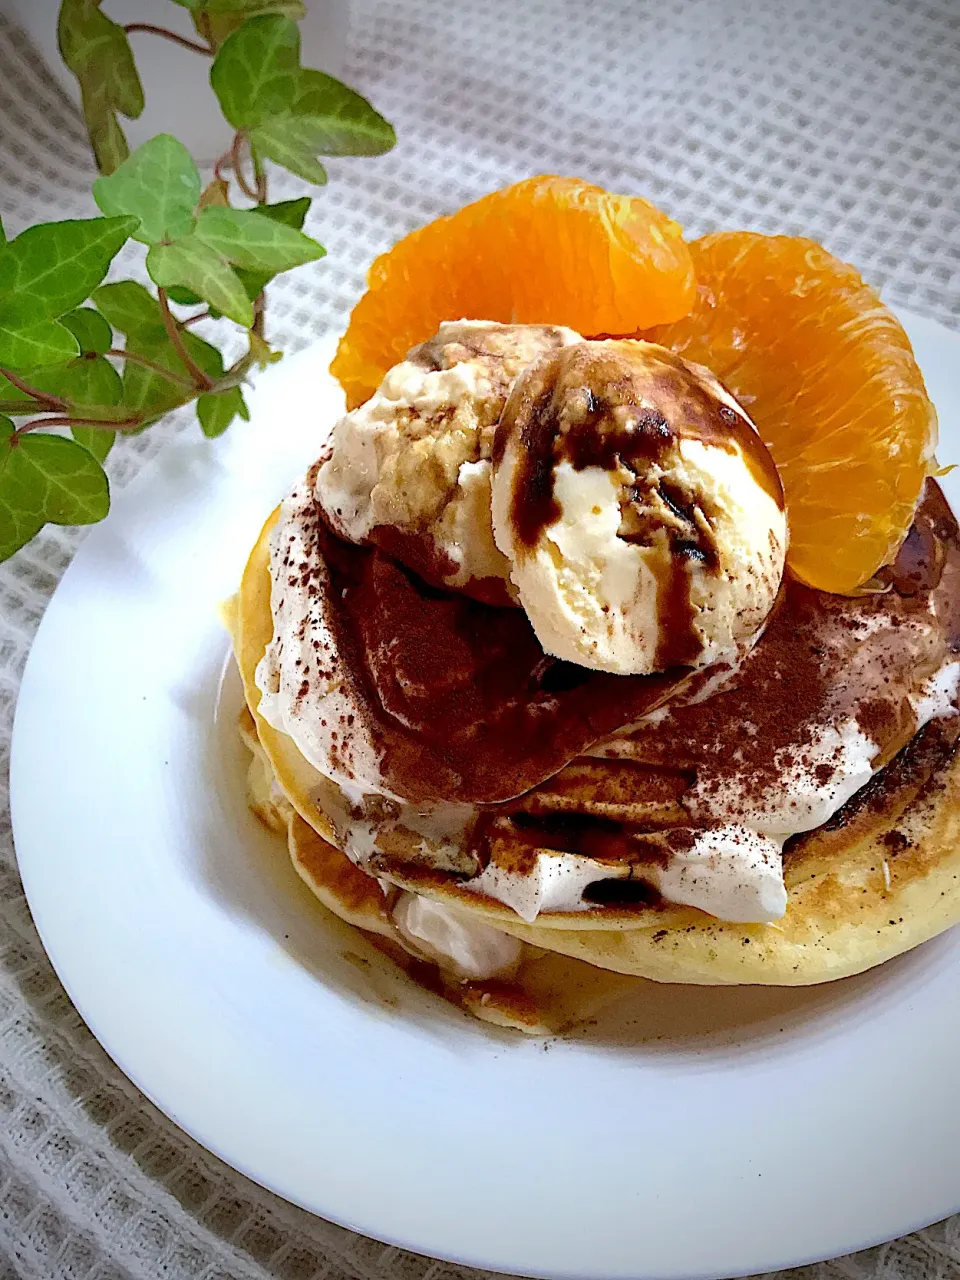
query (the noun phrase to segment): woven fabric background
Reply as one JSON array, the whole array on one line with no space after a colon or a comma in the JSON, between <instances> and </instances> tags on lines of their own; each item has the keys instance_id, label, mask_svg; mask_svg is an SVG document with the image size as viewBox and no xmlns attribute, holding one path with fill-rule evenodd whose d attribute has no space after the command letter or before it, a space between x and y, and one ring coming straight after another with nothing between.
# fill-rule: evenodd
<instances>
[{"instance_id":1,"label":"woven fabric background","mask_svg":"<svg viewBox=\"0 0 960 1280\"><path fill-rule=\"evenodd\" d=\"M345 78L372 98L397 127L399 146L383 160L334 162L329 186L316 194L309 229L328 246L329 258L270 287L269 332L275 343L291 351L343 325L371 258L413 226L532 171L579 174L613 189L644 193L697 233L724 226L810 235L855 264L893 301L960 328L960 0L482 0L354 0ZM443 1280L473 1274L362 1239L284 1204L210 1157L154 1109L107 1059L70 1004L41 949L23 898L14 860L7 803L10 734L19 676L44 608L79 540L77 533L50 528L0 572L0 1276L117 1280L158 1277ZM18 31L0 16L0 213L10 235L32 221L92 213L90 160L77 115ZM890 1244L794 1274L809 1280L960 1280L960 1217ZM109 466L115 487L125 484L174 431L196 427L185 414L114 450ZM277 198L301 193L302 183L277 178Z\"/></svg>"}]
</instances>

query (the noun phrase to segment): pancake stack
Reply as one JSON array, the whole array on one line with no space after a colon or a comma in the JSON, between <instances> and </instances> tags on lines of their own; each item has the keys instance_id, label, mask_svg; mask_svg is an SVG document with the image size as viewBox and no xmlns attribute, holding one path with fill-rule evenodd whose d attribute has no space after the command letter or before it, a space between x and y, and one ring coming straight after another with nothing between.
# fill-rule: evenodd
<instances>
[{"instance_id":1,"label":"pancake stack","mask_svg":"<svg viewBox=\"0 0 960 1280\"><path fill-rule=\"evenodd\" d=\"M356 798L311 766L289 736L262 718L256 670L273 636L269 537L277 514L270 518L250 558L229 618L246 700L240 731L251 752L250 806L269 826L284 833L295 868L326 908L362 931L413 977L485 1021L539 1034L563 1029L646 980L683 983L805 985L858 974L915 946L960 920L960 765L956 759L960 718L951 707L920 727L904 682L960 652L960 542L956 523L936 483L928 481L913 528L896 562L860 597L837 597L786 581L765 632L736 671L611 678L543 658L558 716L578 721L578 731L516 745L501 773L508 796L496 796L499 742L475 734L471 784L451 784L437 771L419 780L418 804L473 801L475 809L445 861L424 855L422 838L389 803L372 816L373 844L361 865L343 852L343 813L357 808ZM662 899L651 870L670 858L732 755L781 762L792 727L825 697L846 696L860 723L868 722L882 752L872 777L822 825L787 840L782 861L789 902L782 918L765 923L733 923ZM400 895L414 893L520 941L519 959L504 974L480 980L458 978L398 930L393 910ZM468 886L491 861L520 872L539 849L589 856L604 869L577 912L544 910L528 922L509 906ZM387 651L451 625L447 597L376 548L337 545L327 557L348 556L356 582L396 571L417 611L396 612L392 593L367 593L363 628ZM584 729L578 696L590 680L638 681L623 697L619 724L605 721L603 686L590 706L598 721ZM470 601L469 628L488 627L494 639L508 609ZM823 668L826 631L851 636L840 667ZM442 718L422 743L424 759L457 760L456 750L444 757ZM344 676L372 686L361 646L340 647L355 669Z\"/></svg>"}]
</instances>

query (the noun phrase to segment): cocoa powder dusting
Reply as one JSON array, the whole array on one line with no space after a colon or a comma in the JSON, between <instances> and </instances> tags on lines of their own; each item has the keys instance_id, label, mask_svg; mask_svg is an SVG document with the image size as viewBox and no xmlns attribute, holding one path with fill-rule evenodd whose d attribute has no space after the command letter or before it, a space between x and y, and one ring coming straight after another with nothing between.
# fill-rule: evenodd
<instances>
[{"instance_id":1,"label":"cocoa powder dusting","mask_svg":"<svg viewBox=\"0 0 960 1280\"><path fill-rule=\"evenodd\" d=\"M852 719L878 749L874 769L886 763L916 732L916 720L906 693L916 683L918 667L932 670L960 645L960 612L956 601L960 560L956 523L937 485L929 480L916 517L917 538L909 539L889 574L892 590L856 598L827 595L787 580L763 635L728 688L697 704L673 707L664 721L632 731L624 756L653 765L696 769L699 794L709 798L734 781L747 804L770 792L792 768L809 769L818 784L827 787L838 770L840 754L813 762L808 753L820 741L824 726ZM902 596L895 582L905 583L908 589Z\"/></svg>"}]
</instances>

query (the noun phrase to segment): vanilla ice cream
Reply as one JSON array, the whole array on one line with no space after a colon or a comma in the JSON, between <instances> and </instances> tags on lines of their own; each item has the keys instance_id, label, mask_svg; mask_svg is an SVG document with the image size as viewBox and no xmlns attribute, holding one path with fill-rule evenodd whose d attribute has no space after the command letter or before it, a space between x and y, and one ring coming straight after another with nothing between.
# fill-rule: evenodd
<instances>
[{"instance_id":1,"label":"vanilla ice cream","mask_svg":"<svg viewBox=\"0 0 960 1280\"><path fill-rule=\"evenodd\" d=\"M773 604L782 577L787 537L780 482L773 462L746 413L708 371L654 345L635 341L582 342L542 356L516 380L495 439L492 508L495 541L509 563L520 600L546 652L575 663L616 674L646 674L681 665L700 667L728 658L758 634Z\"/></svg>"},{"instance_id":2,"label":"vanilla ice cream","mask_svg":"<svg viewBox=\"0 0 960 1280\"><path fill-rule=\"evenodd\" d=\"M325 460L316 477L316 494L332 527L342 538L355 543L376 543L436 585L465 590L496 603L510 602L509 564L494 543L490 517L490 459L495 428L514 379L537 355L581 340L575 332L556 326L502 325L484 321L444 322L435 338L419 346L388 372L376 394L359 408L345 415L334 427Z\"/></svg>"}]
</instances>

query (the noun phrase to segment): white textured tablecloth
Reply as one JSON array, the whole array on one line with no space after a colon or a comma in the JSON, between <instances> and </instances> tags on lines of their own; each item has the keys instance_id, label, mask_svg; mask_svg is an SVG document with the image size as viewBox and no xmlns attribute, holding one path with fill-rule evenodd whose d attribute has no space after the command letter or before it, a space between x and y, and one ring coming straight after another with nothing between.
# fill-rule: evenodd
<instances>
[{"instance_id":1,"label":"white textured tablecloth","mask_svg":"<svg viewBox=\"0 0 960 1280\"><path fill-rule=\"evenodd\" d=\"M459 0L355 0L345 79L368 93L397 127L399 147L383 160L332 163L330 186L318 193L308 226L329 248L329 258L271 286L269 336L290 351L343 325L371 258L414 225L534 171L577 174L616 190L644 193L696 233L723 227L810 234L853 263L892 300L960 328L960 0ZM0 1160L0 1275L105 1280L158 1277L437 1280L474 1274L362 1239L286 1205L209 1156L154 1109L107 1059L70 1004L41 949L23 898L14 860L7 803L10 732L20 673L41 614L78 541L76 534L52 528L0 570ZM89 158L77 117L18 33L0 17L0 213L10 234L31 221L91 213ZM896 1242L795 1274L885 1280L960 1280L960 1217ZM109 462L115 486L124 484L188 417L118 445ZM51 776L70 766L51 742ZM281 178L273 190L288 197L303 185Z\"/></svg>"}]
</instances>

